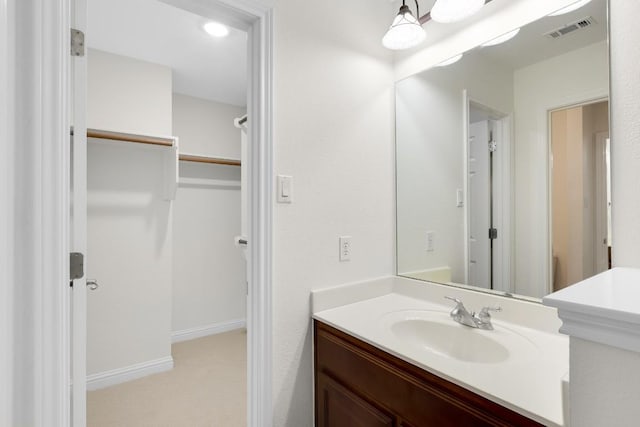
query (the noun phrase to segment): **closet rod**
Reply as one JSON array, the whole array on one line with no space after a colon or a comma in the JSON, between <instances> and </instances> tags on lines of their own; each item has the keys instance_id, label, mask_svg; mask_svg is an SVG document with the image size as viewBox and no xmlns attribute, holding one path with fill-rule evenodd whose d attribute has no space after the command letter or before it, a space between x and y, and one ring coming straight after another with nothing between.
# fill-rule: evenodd
<instances>
[{"instance_id":1,"label":"closet rod","mask_svg":"<svg viewBox=\"0 0 640 427\"><path fill-rule=\"evenodd\" d=\"M218 158L200 156L184 154L179 154L179 160L184 161L203 163L216 164L236 166L240 166L241 162L237 160Z\"/></svg>"},{"instance_id":2,"label":"closet rod","mask_svg":"<svg viewBox=\"0 0 640 427\"><path fill-rule=\"evenodd\" d=\"M107 131L94 129L87 129L87 137L92 138L104 139L146 144L164 146L173 146L173 140L169 138L156 137L118 132Z\"/></svg>"}]
</instances>

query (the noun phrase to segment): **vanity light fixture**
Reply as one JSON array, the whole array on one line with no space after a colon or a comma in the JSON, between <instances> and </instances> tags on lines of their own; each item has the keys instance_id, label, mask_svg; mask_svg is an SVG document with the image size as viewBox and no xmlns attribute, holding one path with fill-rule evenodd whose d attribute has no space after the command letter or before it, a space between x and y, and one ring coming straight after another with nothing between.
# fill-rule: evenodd
<instances>
[{"instance_id":1,"label":"vanity light fixture","mask_svg":"<svg viewBox=\"0 0 640 427\"><path fill-rule=\"evenodd\" d=\"M478 12L485 5L485 0L437 0L432 9L430 14L432 19L437 22L444 23L451 23L463 20Z\"/></svg>"},{"instance_id":2,"label":"vanity light fixture","mask_svg":"<svg viewBox=\"0 0 640 427\"><path fill-rule=\"evenodd\" d=\"M206 32L213 37L219 37L217 38L226 37L229 33L229 29L225 25L215 22L208 22L202 27Z\"/></svg>"},{"instance_id":3,"label":"vanity light fixture","mask_svg":"<svg viewBox=\"0 0 640 427\"><path fill-rule=\"evenodd\" d=\"M512 39L513 38L519 33L520 29L521 28L518 28L514 30L499 36L485 43L481 44L481 47L485 47L494 46L505 42Z\"/></svg>"},{"instance_id":4,"label":"vanity light fixture","mask_svg":"<svg viewBox=\"0 0 640 427\"><path fill-rule=\"evenodd\" d=\"M459 61L463 56L462 52L461 54L455 56L445 60L436 65L440 67L441 67L453 64L454 63Z\"/></svg>"},{"instance_id":5,"label":"vanity light fixture","mask_svg":"<svg viewBox=\"0 0 640 427\"><path fill-rule=\"evenodd\" d=\"M569 5L550 14L547 16L557 16L565 14L571 12L580 8L590 2L592 0L579 0Z\"/></svg>"},{"instance_id":6,"label":"vanity light fixture","mask_svg":"<svg viewBox=\"0 0 640 427\"><path fill-rule=\"evenodd\" d=\"M384 36L382 40L383 45L388 49L397 50L407 49L415 46L421 43L425 38L425 32L417 18L413 16L409 8L403 0L403 4L389 29ZM415 0L416 8L416 16L419 16L419 10L418 1Z\"/></svg>"}]
</instances>

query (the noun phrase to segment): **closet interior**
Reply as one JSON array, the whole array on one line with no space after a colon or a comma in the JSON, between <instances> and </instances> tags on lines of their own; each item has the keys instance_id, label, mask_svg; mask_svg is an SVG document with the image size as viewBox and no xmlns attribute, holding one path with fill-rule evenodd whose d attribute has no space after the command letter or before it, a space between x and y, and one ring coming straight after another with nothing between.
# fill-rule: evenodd
<instances>
[{"instance_id":1,"label":"closet interior","mask_svg":"<svg viewBox=\"0 0 640 427\"><path fill-rule=\"evenodd\" d=\"M243 146L250 121L246 116L246 33L232 29L228 37L234 51L206 34L201 27L207 19L154 0L119 1L89 0L89 22L93 37L88 39L87 66L87 278L99 283L97 288L87 293L87 377L89 425L100 425L99 417L129 421L122 415L115 416L112 402L106 397L110 389L178 371L185 362L176 357L176 344L189 342L190 352L199 351L193 360L212 361L225 368L246 363L246 272L245 247L237 242L246 241L243 206ZM234 331L244 340L228 362L220 357L230 351L208 343L195 350L196 340ZM238 392L237 413L244 417L246 370L243 365L237 378L231 378ZM228 68L236 68L234 80L223 80L224 74L213 72L223 60ZM122 42L138 33L140 24L148 32L135 46ZM133 394L131 399L143 401L151 396ZM194 389L207 378L192 379ZM233 94L224 91L231 85L239 86ZM144 23L144 16L153 16L155 21ZM149 386L153 394L163 387ZM183 411L197 413L198 407ZM153 404L162 406L162 397ZM187 43L188 48L179 48L180 43Z\"/></svg>"}]
</instances>

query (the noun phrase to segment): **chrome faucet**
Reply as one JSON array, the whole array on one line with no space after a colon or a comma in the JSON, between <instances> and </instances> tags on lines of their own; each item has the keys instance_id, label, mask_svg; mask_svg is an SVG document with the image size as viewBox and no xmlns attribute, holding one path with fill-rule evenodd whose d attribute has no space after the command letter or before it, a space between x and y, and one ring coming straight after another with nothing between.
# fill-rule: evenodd
<instances>
[{"instance_id":1,"label":"chrome faucet","mask_svg":"<svg viewBox=\"0 0 640 427\"><path fill-rule=\"evenodd\" d=\"M491 318L490 311L501 311L501 307L488 307L490 306L483 307L478 315L473 312L469 312L464 305L461 300L446 295L445 298L453 301L457 304L450 313L450 315L456 322L473 328L477 328L487 330L494 330L493 326L491 322Z\"/></svg>"}]
</instances>

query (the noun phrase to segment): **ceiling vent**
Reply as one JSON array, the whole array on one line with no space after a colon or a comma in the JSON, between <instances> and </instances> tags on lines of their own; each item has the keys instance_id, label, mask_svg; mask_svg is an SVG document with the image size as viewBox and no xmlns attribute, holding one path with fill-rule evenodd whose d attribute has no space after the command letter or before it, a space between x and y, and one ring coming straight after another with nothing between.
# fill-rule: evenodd
<instances>
[{"instance_id":1,"label":"ceiling vent","mask_svg":"<svg viewBox=\"0 0 640 427\"><path fill-rule=\"evenodd\" d=\"M593 25L596 23L595 19L590 16L578 20L556 29L548 32L543 35L547 37L553 39L557 39L566 35L573 32L584 29Z\"/></svg>"}]
</instances>

